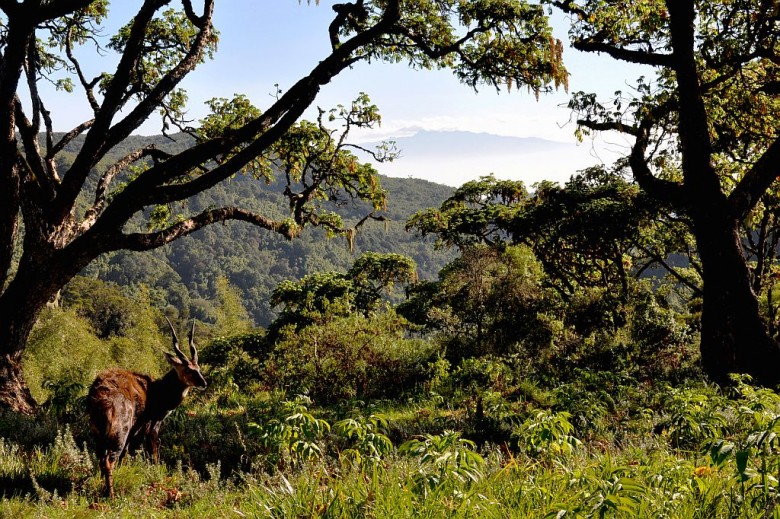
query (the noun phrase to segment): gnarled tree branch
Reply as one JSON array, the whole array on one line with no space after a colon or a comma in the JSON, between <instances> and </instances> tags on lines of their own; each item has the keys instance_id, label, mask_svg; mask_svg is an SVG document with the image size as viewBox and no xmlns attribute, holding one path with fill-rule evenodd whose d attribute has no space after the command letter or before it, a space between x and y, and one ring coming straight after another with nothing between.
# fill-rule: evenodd
<instances>
[{"instance_id":1,"label":"gnarled tree branch","mask_svg":"<svg viewBox=\"0 0 780 519\"><path fill-rule=\"evenodd\" d=\"M296 228L258 214L236 207L224 207L215 209L207 210L197 215L174 224L163 230L151 233L136 233L120 235L113 235L109 237L110 242L108 250L114 250L127 249L137 251L144 251L153 249L171 242L181 237L192 233L210 224L232 220L243 221L282 235L289 239L295 236Z\"/></svg>"},{"instance_id":2,"label":"gnarled tree branch","mask_svg":"<svg viewBox=\"0 0 780 519\"><path fill-rule=\"evenodd\" d=\"M764 153L743 177L729 196L728 200L735 218L744 220L763 195L780 175L780 138L776 138Z\"/></svg>"},{"instance_id":3,"label":"gnarled tree branch","mask_svg":"<svg viewBox=\"0 0 780 519\"><path fill-rule=\"evenodd\" d=\"M593 39L585 39L572 42L572 47L578 50L585 52L605 53L618 60L637 64L641 64L659 67L670 67L673 63L670 55L656 53L645 51L626 49L600 41Z\"/></svg>"}]
</instances>

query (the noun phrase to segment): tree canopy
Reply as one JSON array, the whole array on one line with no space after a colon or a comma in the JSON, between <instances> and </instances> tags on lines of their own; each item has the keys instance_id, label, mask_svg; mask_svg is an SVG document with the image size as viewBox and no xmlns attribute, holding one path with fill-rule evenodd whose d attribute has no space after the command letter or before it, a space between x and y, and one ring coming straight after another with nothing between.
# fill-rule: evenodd
<instances>
[{"instance_id":1,"label":"tree canopy","mask_svg":"<svg viewBox=\"0 0 780 519\"><path fill-rule=\"evenodd\" d=\"M335 112L321 113L318 122L298 121L325 84L358 62L406 62L415 68L448 68L465 85L528 88L537 94L567 81L561 61L562 45L552 37L543 8L520 0L435 0L417 3L398 0L364 0L334 5L334 17L326 29L330 40L329 54L265 108L253 108L242 96L211 101L211 113L195 128L183 118L187 98L180 81L217 50L218 33L212 22L217 0L192 1L144 0L133 17L114 35L106 35L103 26L112 14L108 0L4 0L0 2L0 232L0 354L0 402L28 413L34 405L24 382L20 362L27 337L45 302L93 259L112 250L151 250L217 221L240 220L292 238L306 225L326 226L333 232L346 232L339 218L323 202L352 197L365 198L381 209L384 199L373 170L360 164L345 147L346 142L325 127L339 119L347 128L373 125L379 114L366 98ZM275 162L288 182L289 213L281 219L235 206L209 207L198 213L178 215L171 206L243 172L268 180ZM137 149L99 171L96 185L87 181L104 157L156 113L161 113L165 129L174 128L197 139L194 145L173 155L151 146ZM82 98L89 114L82 123L55 139L56 118L38 86L41 81L50 81ZM88 77L74 49L117 53L116 68ZM83 145L65 166L56 160L67 144L83 134ZM128 223L136 217L148 222L147 230L128 229ZM90 200L83 213L77 209L83 196ZM18 268L11 268L20 249Z\"/></svg>"},{"instance_id":2,"label":"tree canopy","mask_svg":"<svg viewBox=\"0 0 780 519\"><path fill-rule=\"evenodd\" d=\"M726 383L730 372L747 372L763 383L776 384L779 376L773 367L780 359L780 348L768 334L762 320L740 230L759 220L777 176L780 141L776 132L777 82L780 28L776 3L732 0L718 2L657 0L634 2L547 1L571 17L571 44L581 51L601 54L614 59L653 67L652 77L639 77L626 92L622 84L613 99L604 100L592 93L576 92L569 105L575 111L581 136L591 132L615 131L626 135L632 143L625 162L636 182L649 197L688 218L701 264L703 295L701 351L705 370L717 381Z\"/></svg>"}]
</instances>

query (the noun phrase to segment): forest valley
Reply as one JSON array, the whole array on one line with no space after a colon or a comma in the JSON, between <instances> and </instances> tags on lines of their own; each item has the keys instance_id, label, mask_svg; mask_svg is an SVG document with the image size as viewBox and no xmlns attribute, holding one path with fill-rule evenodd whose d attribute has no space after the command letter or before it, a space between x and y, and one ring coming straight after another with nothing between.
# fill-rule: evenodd
<instances>
[{"instance_id":1,"label":"forest valley","mask_svg":"<svg viewBox=\"0 0 780 519\"><path fill-rule=\"evenodd\" d=\"M215 52L218 34L212 23L216 0L143 0L136 15L112 37L100 31L111 7L106 0L0 0L0 441L0 512L3 516L138 515L174 516L439 517L780 517L780 365L778 276L780 139L777 134L780 11L775 1L663 1L369 0L334 5L326 57L261 111L244 95L210 100L209 114L193 126L186 118L181 80ZM574 91L570 103L581 139L594 132L621 132L632 144L623 159L577 172L563 185L482 177L453 190L383 178L356 153L369 154L380 163L398 157L391 142L371 151L350 144L350 130L376 126L382 118L366 93L309 121L300 119L324 85L359 62L408 62L413 68L451 70L464 85L528 90L537 95L568 86L561 48L548 24L550 9L566 14L573 48L653 68L611 99ZM161 464L137 452L120 464L113 477L117 497L104 501L85 413L86 391L98 371L118 366L159 377L170 345L166 317L181 331L197 317L196 338L206 390L193 390L161 427ZM42 80L81 95L91 115L69 132L57 132L40 88ZM93 48L116 57L115 70L88 77L73 49ZM133 133L155 113L162 113L165 137L140 138ZM288 257L287 269L267 259Z\"/></svg>"}]
</instances>

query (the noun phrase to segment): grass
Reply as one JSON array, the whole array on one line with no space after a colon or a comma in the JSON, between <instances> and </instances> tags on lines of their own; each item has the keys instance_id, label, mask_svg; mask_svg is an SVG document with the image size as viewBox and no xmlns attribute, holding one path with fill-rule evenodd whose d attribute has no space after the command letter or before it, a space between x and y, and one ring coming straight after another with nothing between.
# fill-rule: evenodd
<instances>
[{"instance_id":1,"label":"grass","mask_svg":"<svg viewBox=\"0 0 780 519\"><path fill-rule=\"evenodd\" d=\"M716 468L704 453L674 451L659 438L623 445L582 444L570 451L536 457L509 452L502 446L485 446L480 462L468 476L458 468L453 449L445 449L428 457L399 454L398 449L371 466L329 456L278 471L241 472L222 477L219 464L210 465L204 474L179 466L155 465L140 457L130 458L115 471L117 498L111 502L101 497L102 483L93 467L95 461L64 432L60 440L42 450L27 452L7 443L0 444L0 471L6 495L0 504L0 517L179 517L183 516L220 517L495 517L760 517L775 508L775 488L768 501L762 501L760 488L743 493L735 462Z\"/></svg>"},{"instance_id":2,"label":"grass","mask_svg":"<svg viewBox=\"0 0 780 519\"><path fill-rule=\"evenodd\" d=\"M218 468L205 475L178 468L151 464L140 458L131 459L116 471L117 499L109 502L100 497L100 480L94 475L87 478L82 486L64 494L38 488L31 492L5 498L0 505L2 517L178 517L183 515L207 517L431 517L724 517L743 509L729 499L734 487L728 471L707 468L706 461L693 457L686 459L661 450L649 455L643 449L627 448L617 451L598 452L588 448L569 456L540 460L502 454L500 449L490 450L478 478L470 481L448 472L421 487L418 482L431 470L415 458L392 455L372 470L348 463L311 462L289 473L240 474L226 480L218 477ZM57 463L53 447L44 454ZM14 459L2 461L5 472Z\"/></svg>"},{"instance_id":3,"label":"grass","mask_svg":"<svg viewBox=\"0 0 780 519\"><path fill-rule=\"evenodd\" d=\"M665 388L621 393L627 400L601 402L597 394L573 389L546 409L522 402L485 406L483 418L442 398L318 409L304 397L289 401L276 394L240 395L229 410L215 404L216 395L205 395L177 410L163 427L163 464L152 464L142 455L128 458L115 472L116 500L105 500L92 449L84 440L82 422L60 419L42 418L30 438L10 434L0 441L0 517L378 517L478 517L559 518L646 517L651 518L779 517L780 443L780 395L739 380L727 394L703 385L686 388ZM0 431L12 431L19 418L0 416ZM509 431L502 441L491 443L497 431Z\"/></svg>"}]
</instances>

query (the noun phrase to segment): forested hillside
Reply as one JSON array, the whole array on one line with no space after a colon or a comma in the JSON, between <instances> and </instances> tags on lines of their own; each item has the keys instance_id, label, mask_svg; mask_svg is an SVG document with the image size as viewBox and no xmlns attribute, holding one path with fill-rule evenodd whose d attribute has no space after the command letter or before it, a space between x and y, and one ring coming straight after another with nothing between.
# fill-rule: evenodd
<instances>
[{"instance_id":1,"label":"forested hillside","mask_svg":"<svg viewBox=\"0 0 780 519\"><path fill-rule=\"evenodd\" d=\"M388 208L380 215L388 219L385 223L370 221L360 228L351 251L344 238L327 239L323 230L307 229L300 238L289 241L278 235L245 223L232 222L203 229L190 236L154 251L138 253L124 251L101 257L87 268L84 275L116 283L134 294L141 285L149 286L155 306L169 306L203 321L212 322L216 280L225 277L240 290L245 306L258 326L265 326L274 318L274 312L269 306L270 294L281 280L299 278L313 272L346 270L363 251L400 253L411 257L417 262L420 279L434 279L442 266L453 257L451 253L434 250L433 240L420 240L404 230L405 221L415 212L438 205L452 193L452 188L422 180L381 177L381 184L387 192ZM181 207L181 213L194 213L209 207L232 205L254 209L262 213L284 217L287 204L281 183L266 185L238 174L232 180L194 198L190 207ZM112 152L106 163L113 163L131 151L151 144L171 152L183 150L192 142L187 136L179 134L170 139L163 136L133 136ZM366 203L340 209L350 223L354 223L371 211ZM75 155L82 140L75 140L66 151L65 159Z\"/></svg>"},{"instance_id":2,"label":"forested hillside","mask_svg":"<svg viewBox=\"0 0 780 519\"><path fill-rule=\"evenodd\" d=\"M485 0L358 0L354 2L146 1L125 22L106 0L0 2L0 237L0 517L102 517L517 518L780 518L780 139L774 114L780 110L780 13L776 2L641 2ZM621 159L575 171L565 183L530 180L531 162L514 163L524 182L490 174L450 188L416 180L381 177L362 157L384 164L395 155L389 146L359 158L347 138L382 121L367 94L304 121L330 81L369 62L408 63L412 69L449 69L468 86L527 89L538 96L567 86L577 67L566 69L550 23L569 21L572 48L653 68L634 81L589 64L587 73L615 84L606 98L572 83L569 107L577 136L623 133ZM239 35L254 53L264 23L290 31L268 48L290 62L278 68L255 56L224 76L231 89L259 68L264 75L299 58L290 43L325 45L308 72L255 107L247 93L208 101L209 115L196 121L178 84L216 51L217 36ZM73 131L55 135L62 121L44 83L86 95L88 114ZM471 177L491 170L475 153L483 149L481 135L462 132L441 151L475 163ZM299 16L277 24L283 3L327 14L317 44ZM214 3L239 14L254 13L252 31L219 28ZM182 134L130 138L156 115ZM403 105L429 98L406 84L395 92ZM453 103L441 91L451 116L469 122L467 102ZM90 49L105 67L96 77L86 57ZM440 136L424 133L422 150L429 154ZM505 113L479 111L480 118L501 122ZM385 130L400 122L387 116Z\"/></svg>"}]
</instances>

